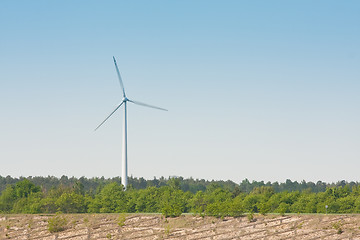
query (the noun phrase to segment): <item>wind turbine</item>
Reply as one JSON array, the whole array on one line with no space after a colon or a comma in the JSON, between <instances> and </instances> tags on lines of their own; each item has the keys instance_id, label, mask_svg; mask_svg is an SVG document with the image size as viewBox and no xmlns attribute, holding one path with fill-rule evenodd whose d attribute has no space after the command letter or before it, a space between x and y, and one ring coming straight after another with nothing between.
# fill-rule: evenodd
<instances>
[{"instance_id":1,"label":"wind turbine","mask_svg":"<svg viewBox=\"0 0 360 240\"><path fill-rule=\"evenodd\" d=\"M128 183L127 164L127 102L129 102L146 107L154 108L159 110L168 111L168 110L158 107L147 104L137 101L131 100L126 97L125 91L121 76L116 62L115 57L113 57L114 62L121 88L122 88L122 92L123 96L122 101L118 105L102 123L98 125L94 131L95 131L99 128L123 105L124 112L123 119L123 131L122 152L122 184L125 188L126 189Z\"/></svg>"}]
</instances>

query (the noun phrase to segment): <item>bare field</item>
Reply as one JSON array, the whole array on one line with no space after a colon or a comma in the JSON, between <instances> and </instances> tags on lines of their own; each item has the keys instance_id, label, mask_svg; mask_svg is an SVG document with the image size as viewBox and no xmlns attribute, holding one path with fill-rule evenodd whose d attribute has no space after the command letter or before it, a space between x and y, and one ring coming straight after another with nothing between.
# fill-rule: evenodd
<instances>
[{"instance_id":1,"label":"bare field","mask_svg":"<svg viewBox=\"0 0 360 240\"><path fill-rule=\"evenodd\" d=\"M60 216L66 219L63 231L50 233L48 220L53 219L55 215L11 215L0 215L0 239L40 239L53 240L74 239L78 240L97 239L142 239L146 240L155 239L181 239L194 240L201 239L205 240L230 239L324 239L360 239L360 215L287 215L283 216L272 214L266 216L254 215L254 220L250 223L247 216L236 218L227 218L221 219L210 217L201 217L188 214L175 218L166 219L159 214L64 214Z\"/></svg>"}]
</instances>

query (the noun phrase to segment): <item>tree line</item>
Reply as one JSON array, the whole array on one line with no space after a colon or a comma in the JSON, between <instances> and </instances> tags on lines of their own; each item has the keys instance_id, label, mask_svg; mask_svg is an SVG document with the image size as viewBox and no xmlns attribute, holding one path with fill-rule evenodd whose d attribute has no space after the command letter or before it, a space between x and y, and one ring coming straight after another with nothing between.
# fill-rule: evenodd
<instances>
[{"instance_id":1,"label":"tree line","mask_svg":"<svg viewBox=\"0 0 360 240\"><path fill-rule=\"evenodd\" d=\"M58 212L69 213L161 213L167 217L174 217L184 213L190 213L220 217L231 216L236 217L246 213L277 213L281 214L290 213L344 213L360 213L360 187L356 184L352 186L348 183L343 186L327 186L324 192L313 192L310 187L302 190L276 192L274 187L263 185L254 187L250 192L245 191L238 185L231 187L214 182L207 184L204 189L195 192L182 190L182 178L169 178L163 186L148 186L138 189L130 185L126 191L118 181L110 181L100 185L94 190L86 189L84 185L79 178L70 185L61 184L47 188L36 184L30 180L26 178L7 185L0 195L0 213L54 213Z\"/></svg>"},{"instance_id":2,"label":"tree line","mask_svg":"<svg viewBox=\"0 0 360 240\"><path fill-rule=\"evenodd\" d=\"M185 192L189 191L194 194L199 191L205 191L208 186L214 183L233 192L236 187L242 192L249 193L255 188L263 186L272 187L275 192L291 191L299 191L310 190L316 193L325 191L329 187L343 187L347 186L351 187L360 185L358 182L347 182L343 180L336 183L326 183L318 180L316 183L303 181L299 182L287 179L286 181L281 183L277 182L251 181L245 179L238 184L232 181L220 181L189 178L185 179L181 177L171 177L167 178L161 177L148 180L141 177L137 178L132 176L128 178L129 185L135 189L145 189L149 187L158 187L167 186L170 179L175 178L180 181L180 189ZM114 182L121 183L121 177L116 177L112 178L96 177L91 178L81 177L80 178L63 176L59 178L53 176L41 177L43 176L30 177L24 177L14 178L10 176L5 176L7 177L0 176L0 193L4 190L8 184L15 184L20 181L27 179L43 189L48 190L54 187L65 186L70 187L79 182L82 184L86 192L96 193L97 189L110 183Z\"/></svg>"}]
</instances>

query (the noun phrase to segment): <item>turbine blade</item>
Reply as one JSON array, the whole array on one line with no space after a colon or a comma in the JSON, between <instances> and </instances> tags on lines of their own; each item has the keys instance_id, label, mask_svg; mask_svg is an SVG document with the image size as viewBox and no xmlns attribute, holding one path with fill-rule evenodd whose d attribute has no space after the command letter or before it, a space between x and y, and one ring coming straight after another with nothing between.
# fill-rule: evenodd
<instances>
[{"instance_id":1,"label":"turbine blade","mask_svg":"<svg viewBox=\"0 0 360 240\"><path fill-rule=\"evenodd\" d=\"M135 101L128 99L128 101L133 103L139 105L152 108L165 111L169 111L166 109L162 108L155 106L154 106L147 104L141 102Z\"/></svg>"},{"instance_id":2,"label":"turbine blade","mask_svg":"<svg viewBox=\"0 0 360 240\"><path fill-rule=\"evenodd\" d=\"M118 78L122 89L124 99L126 97L125 92L124 86L122 80L117 64L114 55L113 58L116 69Z\"/></svg>"},{"instance_id":3,"label":"turbine blade","mask_svg":"<svg viewBox=\"0 0 360 240\"><path fill-rule=\"evenodd\" d=\"M99 127L100 129L100 125L101 126L114 114L112 113L116 113L114 112L117 111L124 102L123 100L115 109L115 110L113 110L109 116L100 124L98 125L94 131L96 131Z\"/></svg>"}]
</instances>

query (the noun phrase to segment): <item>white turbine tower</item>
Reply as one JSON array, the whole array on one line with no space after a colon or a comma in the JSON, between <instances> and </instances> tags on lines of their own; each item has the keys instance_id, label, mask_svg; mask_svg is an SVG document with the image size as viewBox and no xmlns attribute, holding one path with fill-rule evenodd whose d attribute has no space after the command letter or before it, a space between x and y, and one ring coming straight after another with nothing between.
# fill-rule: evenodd
<instances>
[{"instance_id":1,"label":"white turbine tower","mask_svg":"<svg viewBox=\"0 0 360 240\"><path fill-rule=\"evenodd\" d=\"M130 102L139 105L143 106L157 109L167 111L167 110L162 108L150 105L140 102L131 100L126 97L124 86L121 77L115 58L113 57L114 62L118 77L120 84L122 89L123 97L122 101L118 105L110 114L94 131L95 131L109 119L123 104L124 106L123 132L122 153L122 184L125 188L126 189L128 183L127 164L127 102Z\"/></svg>"}]
</instances>

